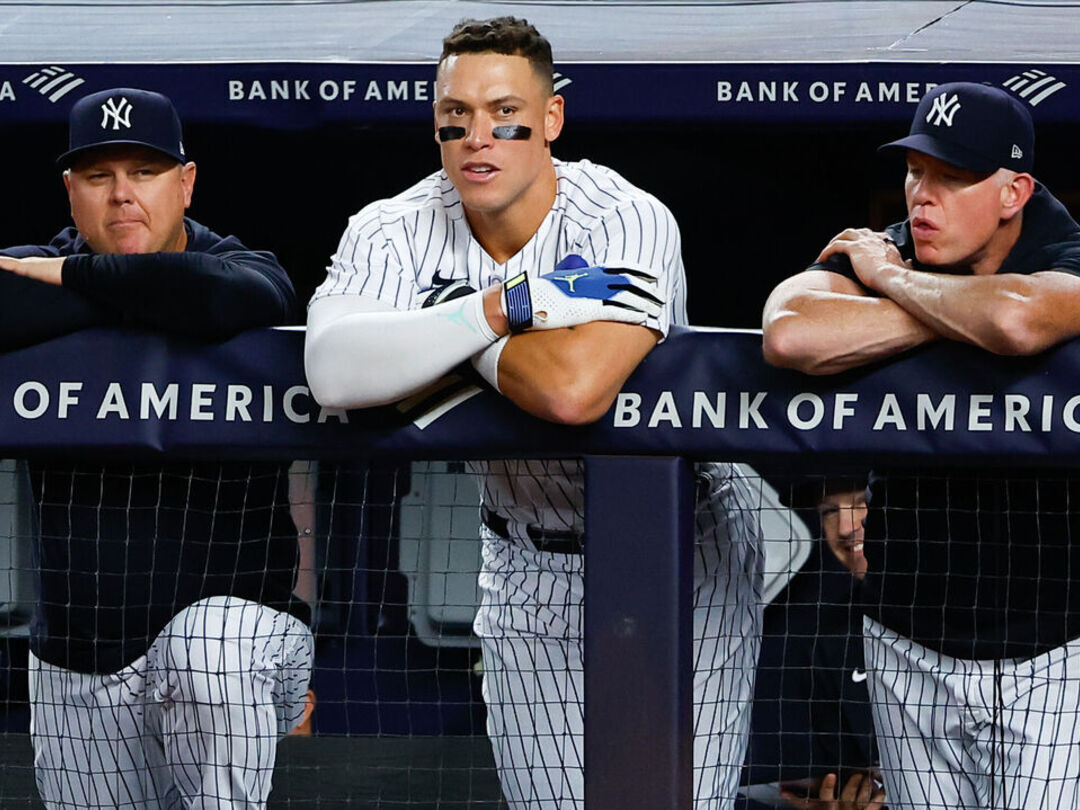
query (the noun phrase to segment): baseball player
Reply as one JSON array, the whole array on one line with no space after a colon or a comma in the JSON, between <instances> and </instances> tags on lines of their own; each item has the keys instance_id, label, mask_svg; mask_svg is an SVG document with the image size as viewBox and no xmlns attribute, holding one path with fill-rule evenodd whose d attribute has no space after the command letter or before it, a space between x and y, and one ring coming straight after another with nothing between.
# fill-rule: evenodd
<instances>
[{"instance_id":1,"label":"baseball player","mask_svg":"<svg viewBox=\"0 0 1080 810\"><path fill-rule=\"evenodd\" d=\"M41 533L37 549L38 600L32 624L30 664L31 729L37 785L47 808L262 808L269 794L277 738L295 725L303 711L313 649L307 604L292 596L298 539L289 515L287 464L46 461L29 464ZM131 324L204 340L219 340L251 327L290 322L296 305L292 284L272 254L249 250L233 236L223 238L184 216L192 195L197 166L186 158L178 115L167 97L145 90L118 88L85 96L70 113L70 148L59 159L75 225L62 231L47 245L10 248L0 258L0 345L8 349L90 326Z\"/></svg>"},{"instance_id":2,"label":"baseball player","mask_svg":"<svg viewBox=\"0 0 1080 810\"><path fill-rule=\"evenodd\" d=\"M434 131L444 167L392 199L374 202L352 218L310 307L305 362L312 393L320 403L356 408L392 401L415 392L466 359L511 402L539 417L563 423L589 423L604 414L627 377L674 322L685 322L685 283L678 226L664 205L614 172L592 163L554 161L549 148L563 127L563 99L553 93L551 45L523 19L465 20L446 38L436 74ZM475 465L480 477L483 525L482 603L474 626L483 643L488 728L505 796L513 808L582 808L582 722L583 474L580 460L508 460ZM711 464L700 469L695 610L696 790L699 808L727 807L733 795L743 755L760 618L757 525L745 484L729 465Z\"/></svg>"},{"instance_id":3,"label":"baseball player","mask_svg":"<svg viewBox=\"0 0 1080 810\"><path fill-rule=\"evenodd\" d=\"M865 650L875 725L891 808L1039 808L1080 806L1080 640L1080 592L1073 573L1080 562L1074 543L1078 481L1072 470L893 470L872 476L866 533ZM1027 108L1004 90L970 82L935 87L918 105L909 135L883 147L907 154L905 194L909 218L879 234L862 228L843 231L826 246L813 266L776 286L764 309L764 355L772 363L814 373L832 373L889 357L939 339L962 341L1002 355L1035 354L1080 332L1080 228L1060 203L1032 177L1034 130Z\"/></svg>"}]
</instances>

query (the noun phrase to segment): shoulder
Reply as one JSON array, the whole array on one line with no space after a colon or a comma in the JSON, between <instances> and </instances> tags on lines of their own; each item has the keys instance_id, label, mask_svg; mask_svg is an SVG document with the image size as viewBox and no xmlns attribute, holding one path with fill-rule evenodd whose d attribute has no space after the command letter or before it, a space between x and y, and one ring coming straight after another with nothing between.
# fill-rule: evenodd
<instances>
[{"instance_id":1,"label":"shoulder","mask_svg":"<svg viewBox=\"0 0 1080 810\"><path fill-rule=\"evenodd\" d=\"M630 182L614 169L585 160L571 162L554 161L561 191L571 201L600 215L623 208L630 208L637 205L667 212L667 207L654 195Z\"/></svg>"},{"instance_id":2,"label":"shoulder","mask_svg":"<svg viewBox=\"0 0 1080 810\"><path fill-rule=\"evenodd\" d=\"M656 196L633 184L613 169L584 160L575 162L555 162L559 185L559 193L556 205L563 208L566 215L576 221L586 230L612 220L621 220L623 224L662 221L671 227L675 227L675 220L670 210Z\"/></svg>"},{"instance_id":3,"label":"shoulder","mask_svg":"<svg viewBox=\"0 0 1080 810\"><path fill-rule=\"evenodd\" d=\"M74 227L67 227L53 237L47 245L20 245L0 249L0 255L16 258L37 257L51 257L68 256L80 253L90 253L89 249L82 238Z\"/></svg>"},{"instance_id":4,"label":"shoulder","mask_svg":"<svg viewBox=\"0 0 1080 810\"><path fill-rule=\"evenodd\" d=\"M456 191L444 172L438 171L426 177L395 196L374 201L365 206L350 218L347 231L355 235L370 238L382 232L386 236L399 235L412 229L418 221L446 223L462 216L462 207Z\"/></svg>"},{"instance_id":5,"label":"shoulder","mask_svg":"<svg viewBox=\"0 0 1080 810\"><path fill-rule=\"evenodd\" d=\"M249 249L238 237L232 235L222 236L203 225L185 216L184 224L188 234L187 252L201 253L209 255L232 254L248 254L252 257L277 263L276 257L269 251Z\"/></svg>"},{"instance_id":6,"label":"shoulder","mask_svg":"<svg viewBox=\"0 0 1080 810\"><path fill-rule=\"evenodd\" d=\"M223 249L238 250L248 250L235 236L223 237L201 224L185 216L184 224L188 237L186 251L209 253L217 252Z\"/></svg>"},{"instance_id":7,"label":"shoulder","mask_svg":"<svg viewBox=\"0 0 1080 810\"><path fill-rule=\"evenodd\" d=\"M1030 223L1039 227L1053 230L1061 234L1075 234L1080 235L1080 227L1063 204L1041 183L1036 182L1035 190L1031 198L1024 208L1025 226Z\"/></svg>"},{"instance_id":8,"label":"shoulder","mask_svg":"<svg viewBox=\"0 0 1080 810\"><path fill-rule=\"evenodd\" d=\"M999 271L1025 274L1054 269L1080 274L1080 227L1062 203L1041 184L1037 182L1035 192L1023 210L1023 224L1020 238Z\"/></svg>"}]
</instances>

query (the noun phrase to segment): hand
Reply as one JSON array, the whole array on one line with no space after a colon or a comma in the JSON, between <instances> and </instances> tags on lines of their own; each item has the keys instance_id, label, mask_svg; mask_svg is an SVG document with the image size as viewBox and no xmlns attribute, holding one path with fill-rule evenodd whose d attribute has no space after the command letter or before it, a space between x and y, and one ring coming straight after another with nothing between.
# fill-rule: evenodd
<instances>
[{"instance_id":1,"label":"hand","mask_svg":"<svg viewBox=\"0 0 1080 810\"><path fill-rule=\"evenodd\" d=\"M836 795L837 775L831 773L825 776L820 786L817 798L800 796L787 790L781 789L781 796L795 807L805 810L881 810L884 806L885 792L875 772L853 774L844 786L838 798Z\"/></svg>"},{"instance_id":2,"label":"hand","mask_svg":"<svg viewBox=\"0 0 1080 810\"><path fill-rule=\"evenodd\" d=\"M0 256L0 269L56 286L62 286L62 269L64 261L64 257L29 257L20 259Z\"/></svg>"},{"instance_id":3,"label":"hand","mask_svg":"<svg viewBox=\"0 0 1080 810\"><path fill-rule=\"evenodd\" d=\"M622 263L620 267L584 266L580 257L567 257L555 272L531 278L524 273L508 280L503 284L503 305L512 333L533 329L556 329L596 321L615 321L642 325L650 318L658 318L663 308L655 272L645 266Z\"/></svg>"},{"instance_id":4,"label":"hand","mask_svg":"<svg viewBox=\"0 0 1080 810\"><path fill-rule=\"evenodd\" d=\"M903 260L894 242L883 232L876 232L864 229L848 229L834 237L818 257L816 261L821 262L836 254L843 254L848 257L859 280L866 288L878 290L875 281L886 265L894 265L911 269L911 264Z\"/></svg>"}]
</instances>

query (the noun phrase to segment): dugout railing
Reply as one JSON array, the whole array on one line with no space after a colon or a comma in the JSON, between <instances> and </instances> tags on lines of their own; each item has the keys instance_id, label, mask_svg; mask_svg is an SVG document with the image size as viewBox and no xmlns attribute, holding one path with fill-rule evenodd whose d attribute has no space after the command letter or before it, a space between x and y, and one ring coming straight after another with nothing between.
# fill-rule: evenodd
<instances>
[{"instance_id":1,"label":"dugout railing","mask_svg":"<svg viewBox=\"0 0 1080 810\"><path fill-rule=\"evenodd\" d=\"M302 329L289 328L246 333L220 346L116 330L93 330L0 356L0 450L5 457L304 459L375 462L439 459L583 457L586 468L588 556L585 617L586 701L585 752L588 807L691 808L690 609L693 460L725 459L819 469L832 464L934 466L943 463L1073 465L1080 454L1080 351L1071 343L1034 358L1003 359L960 345L940 345L854 372L816 379L763 364L758 333L680 329L646 358L602 420L590 426L569 428L535 420L466 376L454 375L398 406L349 412L320 409L310 398L302 373Z\"/></svg>"}]
</instances>

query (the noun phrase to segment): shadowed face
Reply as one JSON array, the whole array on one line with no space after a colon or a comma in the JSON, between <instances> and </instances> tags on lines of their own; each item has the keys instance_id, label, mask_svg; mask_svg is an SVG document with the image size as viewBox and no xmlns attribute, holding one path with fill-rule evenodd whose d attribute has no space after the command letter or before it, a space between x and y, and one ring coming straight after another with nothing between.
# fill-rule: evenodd
<instances>
[{"instance_id":1,"label":"shadowed face","mask_svg":"<svg viewBox=\"0 0 1080 810\"><path fill-rule=\"evenodd\" d=\"M183 165L155 150L136 146L117 145L97 148L77 161L64 176L74 223L90 247L98 254L134 254L183 251L186 246L186 234L183 223L184 212L190 205L196 171L194 162Z\"/></svg>"},{"instance_id":2,"label":"shadowed face","mask_svg":"<svg viewBox=\"0 0 1080 810\"><path fill-rule=\"evenodd\" d=\"M836 558L858 578L863 578L867 569L867 562L864 553L864 528L863 523L868 511L864 489L832 493L825 496L819 504L818 509L821 521L823 536Z\"/></svg>"},{"instance_id":3,"label":"shadowed face","mask_svg":"<svg viewBox=\"0 0 1080 810\"><path fill-rule=\"evenodd\" d=\"M548 212L555 192L549 143L559 136L563 121L563 99L549 93L550 82L545 84L526 57L487 53L450 55L440 65L436 80L435 129L448 126L464 128L464 137L440 142L442 164L468 212L493 217L529 221ZM528 140L495 139L493 128L507 125L527 125L532 131Z\"/></svg>"}]
</instances>

